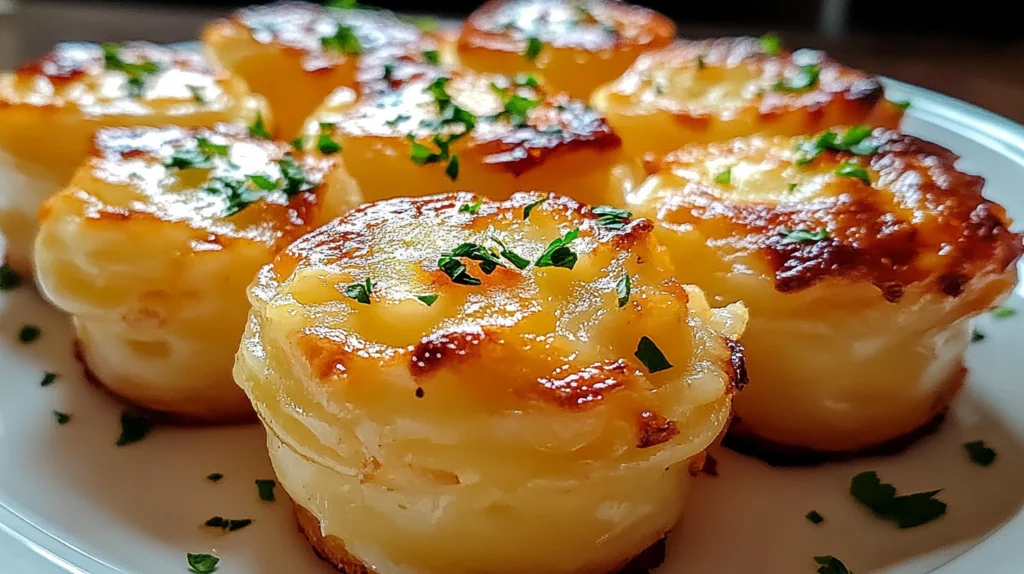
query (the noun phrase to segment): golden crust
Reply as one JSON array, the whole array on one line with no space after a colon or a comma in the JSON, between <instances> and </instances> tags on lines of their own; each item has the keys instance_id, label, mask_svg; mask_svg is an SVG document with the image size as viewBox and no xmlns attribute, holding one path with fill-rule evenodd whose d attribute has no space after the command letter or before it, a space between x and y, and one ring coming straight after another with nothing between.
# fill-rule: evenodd
<instances>
[{"instance_id":1,"label":"golden crust","mask_svg":"<svg viewBox=\"0 0 1024 574\"><path fill-rule=\"evenodd\" d=\"M716 245L724 257L741 256L772 277L779 292L801 291L823 281L871 282L888 301L898 301L909 286L916 284L952 297L960 295L969 281L982 276L1003 274L1022 254L1021 236L1009 231L1010 221L1002 207L981 197L983 178L959 172L955 167L957 156L948 150L896 131L876 129L864 142L877 151L867 156L827 149L807 164L807 154L797 149L820 138L755 137L708 145L686 147L649 166L661 183L661 190L648 200L647 210L670 229L692 228ZM864 168L870 184L854 176L838 176L837 169L852 162ZM797 230L827 233L819 240L795 241L785 232ZM716 182L728 169L730 177L727 183Z\"/></svg>"},{"instance_id":2,"label":"golden crust","mask_svg":"<svg viewBox=\"0 0 1024 574\"><path fill-rule=\"evenodd\" d=\"M721 141L757 133L768 135L796 135L818 131L837 125L868 124L881 127L897 128L903 109L884 100L884 90L878 78L843 66L819 51L804 49L766 54L763 39L742 37L697 41L681 41L666 49L644 55L620 78L598 90L592 100L593 105L607 115L613 126L621 131L631 152L639 158L646 153L664 154L687 143Z\"/></svg>"}]
</instances>

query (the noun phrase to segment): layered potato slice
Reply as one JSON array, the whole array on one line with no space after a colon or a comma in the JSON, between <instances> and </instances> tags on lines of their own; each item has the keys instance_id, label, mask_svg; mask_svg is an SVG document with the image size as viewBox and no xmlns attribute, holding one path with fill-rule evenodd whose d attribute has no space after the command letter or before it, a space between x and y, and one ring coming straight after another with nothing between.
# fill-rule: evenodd
<instances>
[{"instance_id":1,"label":"layered potato slice","mask_svg":"<svg viewBox=\"0 0 1024 574\"><path fill-rule=\"evenodd\" d=\"M251 416L251 407L231 379L232 360L244 327L248 306L244 290L257 271L291 240L343 211L349 190L343 168L334 160L293 154L287 145L247 136L244 128L221 126L214 130L174 128L121 128L101 130L96 138L94 151L66 188L43 204L35 262L42 293L59 308L72 315L83 359L92 376L115 393L145 407L200 421L223 422Z\"/></svg>"},{"instance_id":2,"label":"layered potato slice","mask_svg":"<svg viewBox=\"0 0 1024 574\"><path fill-rule=\"evenodd\" d=\"M643 53L668 46L675 38L675 25L670 19L649 9L614 0L491 0L471 14L463 26L458 42L458 55L462 65L483 72L506 74L533 73L543 75L552 88L586 100L597 87L618 77Z\"/></svg>"},{"instance_id":3,"label":"layered potato slice","mask_svg":"<svg viewBox=\"0 0 1024 574\"><path fill-rule=\"evenodd\" d=\"M599 114L565 94L549 93L536 77L528 75L506 76L441 71L412 62L392 68L392 80L367 87L365 95L358 99L352 90L338 89L308 120L303 138L308 150L329 154L340 152L368 202L400 196L420 196L469 189L494 199L505 199L519 189L535 189L559 193L590 204L622 204L622 188L635 178L639 165L623 157L620 140Z\"/></svg>"},{"instance_id":4,"label":"layered potato slice","mask_svg":"<svg viewBox=\"0 0 1024 574\"><path fill-rule=\"evenodd\" d=\"M736 445L758 448L764 454L789 456L862 451L885 445L922 427L944 412L962 385L964 354L970 338L967 318L982 312L1010 293L1017 280L1014 264L1022 253L1021 237L1008 230L1009 221L1002 207L982 198L983 179L956 171L956 156L946 149L894 131L857 126L808 137L756 136L717 144L687 146L649 167L653 175L628 198L635 211L656 221L658 238L672 251L679 280L699 284L717 301L744 301L753 317L744 338L753 383L737 400L730 438Z\"/></svg>"},{"instance_id":5,"label":"layered potato slice","mask_svg":"<svg viewBox=\"0 0 1024 574\"><path fill-rule=\"evenodd\" d=\"M203 31L202 42L214 58L247 80L254 90L266 97L277 118L279 137L290 139L299 134L305 120L335 88L341 86L356 87L362 57L384 48L398 49L411 44L434 44L421 47L423 51L437 50L436 42L425 36L413 25L402 21L386 10L338 9L305 2L285 1L238 10L230 17L213 22Z\"/></svg>"},{"instance_id":6,"label":"layered potato slice","mask_svg":"<svg viewBox=\"0 0 1024 574\"><path fill-rule=\"evenodd\" d=\"M652 238L652 223L619 211L585 207L564 197L523 192L502 203L460 193L422 198L402 198L365 205L298 240L261 271L250 289L251 315L236 362L235 376L266 426L271 457L280 483L296 503L301 525L317 551L345 572L464 574L482 572L611 573L663 536L681 514L691 469L728 421L732 393L745 382L740 336L747 316L741 304L712 310L699 288L677 284L665 252Z\"/></svg>"},{"instance_id":7,"label":"layered potato slice","mask_svg":"<svg viewBox=\"0 0 1024 574\"><path fill-rule=\"evenodd\" d=\"M272 127L272 121L262 97L252 95L245 82L192 52L145 43L136 42L119 45L104 45L73 43L58 44L49 54L10 73L0 73L0 168L6 176L0 184L0 228L6 237L8 262L20 271L30 272L31 248L37 228L37 214L40 204L63 186L86 157L95 131L103 127L142 125L146 126L173 125L211 127L221 122L249 125L259 123Z\"/></svg>"},{"instance_id":8,"label":"layered potato slice","mask_svg":"<svg viewBox=\"0 0 1024 574\"><path fill-rule=\"evenodd\" d=\"M605 114L631 154L637 158L649 153L662 155L690 143L706 143L759 134L792 136L815 132L839 125L867 124L877 127L898 128L904 107L885 100L883 86L877 78L842 66L819 51L802 49L791 52L782 49L776 36L766 36L761 38L728 38L700 41L682 41L669 48L642 56L622 77L596 90L591 101L593 106Z\"/></svg>"}]
</instances>

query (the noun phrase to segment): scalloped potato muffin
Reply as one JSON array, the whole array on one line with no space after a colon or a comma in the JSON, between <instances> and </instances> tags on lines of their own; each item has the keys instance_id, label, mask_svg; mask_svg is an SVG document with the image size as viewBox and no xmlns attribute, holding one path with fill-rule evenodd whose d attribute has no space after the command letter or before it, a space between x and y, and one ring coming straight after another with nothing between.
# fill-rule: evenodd
<instances>
[{"instance_id":1,"label":"scalloped potato muffin","mask_svg":"<svg viewBox=\"0 0 1024 574\"><path fill-rule=\"evenodd\" d=\"M766 36L761 38L727 38L699 41L682 41L669 48L642 56L622 77L596 90L590 103L608 117L608 121L623 139L625 148L636 158L651 153L662 155L690 143L706 143L759 134L792 136L811 133L839 125L866 124L878 127L898 128L904 108L885 99L883 86L877 78L842 66L816 50L802 49L791 52L782 49L776 36Z\"/></svg>"},{"instance_id":2,"label":"scalloped potato muffin","mask_svg":"<svg viewBox=\"0 0 1024 574\"><path fill-rule=\"evenodd\" d=\"M87 155L94 133L105 126L168 125L211 127L220 122L273 125L263 99L250 93L245 82L192 52L135 41L120 46L62 42L42 58L9 73L0 73L0 166L6 177L0 184L0 228L6 236L8 262L21 271L30 272L31 248L37 228L37 213L42 202L66 184Z\"/></svg>"},{"instance_id":3,"label":"scalloped potato muffin","mask_svg":"<svg viewBox=\"0 0 1024 574\"><path fill-rule=\"evenodd\" d=\"M97 134L94 151L68 187L43 204L36 256L39 286L47 298L72 316L84 362L95 378L115 393L145 407L201 421L222 422L251 416L250 406L231 378L232 361L249 311L244 291L258 269L293 239L342 212L350 194L343 168L334 160L293 154L287 145L247 136L243 128L222 126L215 130L171 128L106 129Z\"/></svg>"},{"instance_id":4,"label":"scalloped potato muffin","mask_svg":"<svg viewBox=\"0 0 1024 574\"><path fill-rule=\"evenodd\" d=\"M409 64L395 68L393 82L372 88L360 99L349 89L338 89L307 122L303 140L307 149L325 154L341 153L368 202L400 196L421 196L468 189L494 199L505 199L519 189L535 189L559 193L587 203L619 205L623 202L622 189L637 176L640 165L623 157L620 140L598 113L568 95L548 92L534 75L507 76L452 72L445 76L438 70Z\"/></svg>"},{"instance_id":5,"label":"scalloped potato muffin","mask_svg":"<svg viewBox=\"0 0 1024 574\"><path fill-rule=\"evenodd\" d=\"M597 87L618 77L643 53L670 45L675 38L676 30L673 21L652 10L613 0L491 0L470 15L464 25L458 41L458 56L463 66L483 72L507 74L524 73L541 73L554 90L564 91L577 98L586 100Z\"/></svg>"},{"instance_id":6,"label":"scalloped potato muffin","mask_svg":"<svg viewBox=\"0 0 1024 574\"><path fill-rule=\"evenodd\" d=\"M254 90L267 98L278 122L278 136L291 139L299 133L306 118L338 86L356 87L362 57L384 48L392 49L422 43L421 51L438 51L436 42L425 36L413 25L402 21L387 11L363 9L340 9L304 2L283 1L264 6L253 6L236 11L231 16L211 23L202 33L202 40L207 50L221 63L247 80Z\"/></svg>"},{"instance_id":7,"label":"scalloped potato muffin","mask_svg":"<svg viewBox=\"0 0 1024 574\"><path fill-rule=\"evenodd\" d=\"M856 126L801 138L757 136L678 150L651 167L653 175L628 198L633 210L656 221L656 233L675 259L677 279L701 285L715 301L744 301L753 317L744 338L753 385L735 401L736 421L728 437L735 444L776 456L864 451L892 443L942 415L964 382L964 356L970 337L968 320L1008 295L1016 283L1015 263L1022 253L1021 237L1008 230L1009 221L1002 207L982 198L983 179L956 171L956 156L947 150L896 131Z\"/></svg>"},{"instance_id":8,"label":"scalloped potato muffin","mask_svg":"<svg viewBox=\"0 0 1024 574\"><path fill-rule=\"evenodd\" d=\"M499 203L463 193L420 198L400 198L363 206L296 241L260 272L250 289L251 315L235 365L235 376L267 428L270 453L280 483L294 500L303 530L317 551L345 573L453 574L486 572L611 573L663 536L679 518L690 478L690 463L703 463L703 451L726 426L732 393L746 382L739 337L747 316L741 304L712 310L699 288L676 284L665 252L653 240L651 222L608 207L589 209L561 196L525 192Z\"/></svg>"}]
</instances>

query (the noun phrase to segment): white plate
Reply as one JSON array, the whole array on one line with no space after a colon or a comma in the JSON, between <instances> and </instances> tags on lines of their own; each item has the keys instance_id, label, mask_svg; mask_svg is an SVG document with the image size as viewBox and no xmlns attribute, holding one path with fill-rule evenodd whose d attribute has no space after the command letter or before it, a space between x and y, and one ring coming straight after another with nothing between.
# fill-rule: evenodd
<instances>
[{"instance_id":1,"label":"white plate","mask_svg":"<svg viewBox=\"0 0 1024 574\"><path fill-rule=\"evenodd\" d=\"M159 427L144 442L115 448L122 406L85 381L72 355L72 334L66 319L39 299L30 287L0 297L0 530L14 537L0 542L0 555L19 542L67 571L94 574L187 572L185 553L214 553L222 559L219 573L329 573L334 571L316 559L296 531L288 502L279 488L276 503L259 500L254 480L273 477L259 426L210 429ZM1024 361L1024 312L1019 317L999 320L982 316L977 327L988 336L969 351L970 380L943 428L900 455L804 469L776 469L726 450L715 451L720 477L702 476L683 522L670 537L668 559L658 573L815 573L814 555L835 554L857 573L876 571L910 574L938 571L944 574L1019 572L1024 554L1024 479L1024 381L1018 380ZM913 101L904 127L911 133L946 146L964 156L959 168L987 177L986 194L1024 221L1024 128L978 108L911 86L890 82L890 97ZM900 530L869 515L848 496L849 479L869 468L904 492L938 489L950 508L942 519L912 530ZM961 444L981 439L999 451L996 463L987 469L968 462ZM199 525L214 515L255 520L249 528L222 535ZM17 331L26 323L42 326L42 339L27 347L17 343ZM61 373L56 383L43 389L39 384L45 370ZM58 427L51 412L56 409L72 414L70 423ZM814 508L827 520L817 527L803 517ZM212 471L226 476L216 485L205 478ZM43 572L43 565L24 567L21 572ZM1010 304L1024 311L1019 293Z\"/></svg>"}]
</instances>

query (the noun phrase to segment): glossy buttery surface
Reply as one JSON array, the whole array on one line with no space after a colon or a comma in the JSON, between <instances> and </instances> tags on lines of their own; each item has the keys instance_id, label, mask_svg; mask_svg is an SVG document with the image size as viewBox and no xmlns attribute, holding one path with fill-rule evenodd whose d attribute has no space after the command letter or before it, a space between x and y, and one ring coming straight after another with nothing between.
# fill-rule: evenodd
<instances>
[{"instance_id":1,"label":"glossy buttery surface","mask_svg":"<svg viewBox=\"0 0 1024 574\"><path fill-rule=\"evenodd\" d=\"M117 58L130 65L153 65L155 70L144 75L140 89L133 88L129 75L106 62L103 47L93 44L59 44L45 56L12 72L0 74L0 164L8 175L0 184L0 227L8 240L8 261L22 271L28 272L40 203L67 183L88 152L93 134L103 126L174 125L211 127L220 122L250 125L262 111L266 125L273 125L263 99L250 93L244 81L216 67L195 53L144 43L128 43L117 48Z\"/></svg>"},{"instance_id":2,"label":"glossy buttery surface","mask_svg":"<svg viewBox=\"0 0 1024 574\"><path fill-rule=\"evenodd\" d=\"M632 220L619 229L600 227L588 209L566 198L522 193L503 203L484 201L474 214L461 209L475 198L465 193L414 199L397 199L364 206L298 240L261 271L249 292L253 308L234 372L267 428L272 460L282 487L321 522L323 534L341 539L350 554L378 573L609 572L661 537L679 519L691 465L725 427L733 391L745 381L739 337L747 316L741 305L711 310L699 289L676 284L666 255L653 239L650 221ZM487 275L476 262L464 262L479 286L456 284L438 268L439 258L463 242L505 247L535 262L551 241L574 229L580 229L570 248L579 256L573 268L529 266L522 271L506 262ZM633 355L644 335L654 341L673 367L653 374ZM629 300L620 308L615 285L625 273L633 279ZM367 302L359 302L345 292L373 280ZM546 197L524 220L524 208ZM430 306L417 297L437 295Z\"/></svg>"},{"instance_id":3,"label":"glossy buttery surface","mask_svg":"<svg viewBox=\"0 0 1024 574\"><path fill-rule=\"evenodd\" d=\"M642 53L669 45L675 39L675 26L670 20L654 11L624 3L605 0L495 0L485 4L468 17L458 41L458 54L462 64L478 71L507 74L526 72L541 74L554 90L567 92L574 97L588 99L595 88L618 77ZM537 54L530 54L531 39Z\"/></svg>"},{"instance_id":4,"label":"glossy buttery surface","mask_svg":"<svg viewBox=\"0 0 1024 574\"><path fill-rule=\"evenodd\" d=\"M981 198L982 179L956 171L952 152L898 132L877 130L862 143L872 152L864 155L827 150L803 166L797 147L813 138L759 137L685 148L650 166L653 175L629 198L634 210L657 221L656 233L673 254L678 279L702 285L716 301L743 301L751 309L751 321L744 339L753 383L736 400L738 423L732 430L778 443L821 451L861 450L910 432L945 410L962 383L964 354L969 336L966 320L1004 298L1016 283L1014 263L1022 252L1021 238L1007 230L1008 220L1002 207ZM836 175L837 168L848 161L861 166L870 181ZM814 232L814 237L790 234Z\"/></svg>"},{"instance_id":5,"label":"glossy buttery surface","mask_svg":"<svg viewBox=\"0 0 1024 574\"><path fill-rule=\"evenodd\" d=\"M890 128L897 128L903 109L884 100L884 89L876 77L839 65L821 52L807 49L775 52L773 44L757 38L725 38L705 41L682 41L669 48L643 56L621 77L596 91L591 103L605 115L632 155L640 158L646 153L665 154L691 142L704 143L757 134L774 135L798 135L816 132L833 126L863 123Z\"/></svg>"},{"instance_id":6,"label":"glossy buttery surface","mask_svg":"<svg viewBox=\"0 0 1024 574\"><path fill-rule=\"evenodd\" d=\"M342 147L340 152L368 202L400 196L418 196L469 189L490 198L505 199L518 190L538 190L556 192L593 205L622 203L622 187L633 178L635 169L623 159L620 140L597 112L564 94L551 95L543 87L516 86L517 78L469 73L447 73L434 68L421 70L369 94L356 102L353 92L343 89L332 95L307 123L305 143L313 151L323 133ZM423 164L415 163L411 138L435 155L441 150L436 138L452 139L448 156L457 156L458 174L449 173L451 158ZM445 97L475 116L475 123L466 134L466 123L442 122ZM507 100L517 96L536 102L521 122L503 114ZM400 66L394 74L406 74ZM519 76L521 85L527 76Z\"/></svg>"},{"instance_id":7,"label":"glossy buttery surface","mask_svg":"<svg viewBox=\"0 0 1024 574\"><path fill-rule=\"evenodd\" d=\"M329 160L293 156L287 145L250 138L242 130L223 127L218 131L171 128L110 129L99 132L94 153L66 188L43 205L36 255L39 285L49 300L73 317L83 359L96 378L118 394L147 407L192 418L214 421L242 418L252 411L231 379L232 358L244 326L248 306L244 290L256 271L294 238L337 214L345 193L343 170ZM285 164L299 170L302 180L290 194L281 189L265 191L247 183L247 176L261 175L281 183ZM167 167L174 154L197 154L201 140L218 147L222 154L207 155L201 167ZM210 188L216 179L238 183L249 204L229 216L231 194Z\"/></svg>"}]
</instances>

